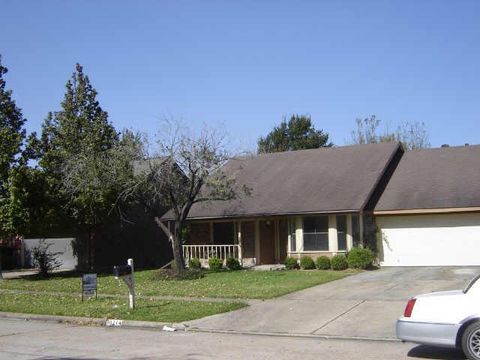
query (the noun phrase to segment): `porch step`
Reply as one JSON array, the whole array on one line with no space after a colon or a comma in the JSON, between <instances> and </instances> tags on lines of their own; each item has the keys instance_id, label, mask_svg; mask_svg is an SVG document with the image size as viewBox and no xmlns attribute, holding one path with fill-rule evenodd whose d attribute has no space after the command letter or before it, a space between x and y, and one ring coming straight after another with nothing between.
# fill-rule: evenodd
<instances>
[{"instance_id":1,"label":"porch step","mask_svg":"<svg viewBox=\"0 0 480 360\"><path fill-rule=\"evenodd\" d=\"M251 267L252 270L267 271L278 271L285 270L285 265L283 264L268 264L266 265L258 265Z\"/></svg>"}]
</instances>

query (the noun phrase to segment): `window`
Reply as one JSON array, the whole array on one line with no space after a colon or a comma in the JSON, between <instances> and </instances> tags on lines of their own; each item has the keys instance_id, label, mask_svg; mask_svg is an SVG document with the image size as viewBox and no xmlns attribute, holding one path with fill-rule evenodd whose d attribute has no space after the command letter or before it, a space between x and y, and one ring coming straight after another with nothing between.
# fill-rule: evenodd
<instances>
[{"instance_id":1,"label":"window","mask_svg":"<svg viewBox=\"0 0 480 360\"><path fill-rule=\"evenodd\" d=\"M219 223L214 223L213 228L213 234L214 244L218 245L227 244L234 244L234 240L235 236L234 231L234 222L221 222Z\"/></svg>"},{"instance_id":2,"label":"window","mask_svg":"<svg viewBox=\"0 0 480 360\"><path fill-rule=\"evenodd\" d=\"M304 251L329 251L328 236L328 216L319 216L317 217L305 217L303 220L303 229L304 247Z\"/></svg>"},{"instance_id":3,"label":"window","mask_svg":"<svg viewBox=\"0 0 480 360\"><path fill-rule=\"evenodd\" d=\"M347 250L346 237L346 215L337 215L336 219L337 223L337 228L338 246L338 250L341 251L345 251Z\"/></svg>"},{"instance_id":4,"label":"window","mask_svg":"<svg viewBox=\"0 0 480 360\"><path fill-rule=\"evenodd\" d=\"M296 250L296 224L295 219L290 219L288 223L288 230L290 237L290 251L295 252Z\"/></svg>"}]
</instances>

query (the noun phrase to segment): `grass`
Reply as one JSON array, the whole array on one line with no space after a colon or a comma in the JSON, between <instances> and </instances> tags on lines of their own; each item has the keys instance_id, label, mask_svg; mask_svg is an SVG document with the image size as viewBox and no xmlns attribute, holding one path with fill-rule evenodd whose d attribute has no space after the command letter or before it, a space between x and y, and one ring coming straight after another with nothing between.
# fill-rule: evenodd
<instances>
[{"instance_id":1,"label":"grass","mask_svg":"<svg viewBox=\"0 0 480 360\"><path fill-rule=\"evenodd\" d=\"M46 279L35 276L28 276L18 279L6 279L0 282L0 311L56 315L167 322L182 322L241 308L247 305L238 300L230 299L268 299L345 277L358 272L353 270L341 271L222 271L216 272L206 271L204 277L199 279L178 281L160 278L157 270L145 270L135 272L137 306L134 311L129 310L127 304L127 289L123 281L117 280L110 274L98 274L98 293L104 295L97 299L91 298L81 302L81 275L77 273L57 273ZM190 297L193 299L160 300L155 296ZM225 298L225 301L194 301L200 297Z\"/></svg>"},{"instance_id":2,"label":"grass","mask_svg":"<svg viewBox=\"0 0 480 360\"><path fill-rule=\"evenodd\" d=\"M169 280L158 280L155 269L135 272L136 292L139 296L211 297L222 298L249 299L269 299L313 286L340 279L356 272L351 270L343 271L233 271L207 272L202 279L177 281ZM69 274L56 274L47 279L42 279L35 276L28 276L23 278L0 281L0 289L19 290L25 290L39 292L56 292L81 294L81 279L79 274ZM127 290L122 281L117 280L110 274L100 274L98 278L98 294L125 294Z\"/></svg>"},{"instance_id":3,"label":"grass","mask_svg":"<svg viewBox=\"0 0 480 360\"><path fill-rule=\"evenodd\" d=\"M69 294L61 296L54 296L38 293L36 294L0 294L0 311L69 316L88 317L167 322L181 322L238 309L247 305L236 302L211 302L189 301L164 301L145 298L138 299L135 310L128 310L127 299L113 298L91 298L82 302L80 296Z\"/></svg>"}]
</instances>

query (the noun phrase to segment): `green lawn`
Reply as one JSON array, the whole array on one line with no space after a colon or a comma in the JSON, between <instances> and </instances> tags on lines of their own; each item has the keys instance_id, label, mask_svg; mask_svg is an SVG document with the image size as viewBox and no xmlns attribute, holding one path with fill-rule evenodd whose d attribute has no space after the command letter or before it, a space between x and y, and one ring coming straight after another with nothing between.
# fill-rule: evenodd
<instances>
[{"instance_id":1,"label":"green lawn","mask_svg":"<svg viewBox=\"0 0 480 360\"><path fill-rule=\"evenodd\" d=\"M98 278L98 292L101 296L96 300L92 298L81 302L81 275L73 273L57 273L46 279L35 276L27 276L20 279L6 279L0 282L0 311L71 316L107 318L167 322L181 322L238 309L247 305L238 300L228 299L268 299L313 286L342 278L357 272L352 270L342 271L235 271L205 272L205 277L195 280L159 280L156 269L135 272L137 307L133 312L129 310L127 304L127 290L126 285L109 274L100 274ZM191 297L191 300L162 300L151 298L156 296ZM200 297L225 298L225 301L194 301Z\"/></svg>"},{"instance_id":2,"label":"green lawn","mask_svg":"<svg viewBox=\"0 0 480 360\"><path fill-rule=\"evenodd\" d=\"M356 272L353 271L250 271L246 270L236 271L206 272L204 279L176 281L170 280L157 280L155 275L156 269L135 272L136 292L138 296L162 296L203 297L212 297L246 299L267 299L280 296L288 293L342 278ZM79 274L56 274L48 279L39 279L33 276L16 279L0 281L0 289L23 290L42 292L60 292L81 294L81 282ZM127 290L123 282L115 279L111 274L98 275L98 294L125 294Z\"/></svg>"},{"instance_id":3,"label":"green lawn","mask_svg":"<svg viewBox=\"0 0 480 360\"><path fill-rule=\"evenodd\" d=\"M181 322L238 309L247 305L241 303L227 302L176 301L161 301L145 298L137 299L136 309L132 311L128 309L127 300L120 298L91 298L82 302L81 297L70 294L66 294L62 296L56 296L37 294L0 294L0 311L41 314L88 317L167 322Z\"/></svg>"}]
</instances>

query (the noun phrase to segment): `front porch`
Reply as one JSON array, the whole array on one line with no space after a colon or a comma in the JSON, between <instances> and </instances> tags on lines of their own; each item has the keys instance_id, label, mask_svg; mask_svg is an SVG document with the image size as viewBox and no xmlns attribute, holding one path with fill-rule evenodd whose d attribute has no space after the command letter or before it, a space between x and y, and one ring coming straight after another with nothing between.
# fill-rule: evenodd
<instances>
[{"instance_id":1,"label":"front porch","mask_svg":"<svg viewBox=\"0 0 480 360\"><path fill-rule=\"evenodd\" d=\"M331 256L349 251L355 244L361 241L362 217L357 214L327 214L323 215L268 217L233 220L214 220L192 221L189 225L189 233L187 242L183 247L184 259L186 263L193 258L197 258L206 263L210 257L216 257L224 260L229 257L233 257L239 260L243 266L249 266L282 263L287 256L298 257L305 255L315 258L322 255Z\"/></svg>"}]
</instances>

